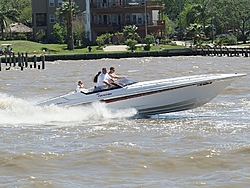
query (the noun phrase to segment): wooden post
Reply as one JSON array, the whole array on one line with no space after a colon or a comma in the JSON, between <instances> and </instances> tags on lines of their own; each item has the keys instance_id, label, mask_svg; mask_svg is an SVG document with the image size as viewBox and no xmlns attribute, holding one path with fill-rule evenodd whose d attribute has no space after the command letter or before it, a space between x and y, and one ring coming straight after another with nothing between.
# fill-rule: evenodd
<instances>
[{"instance_id":1,"label":"wooden post","mask_svg":"<svg viewBox=\"0 0 250 188\"><path fill-rule=\"evenodd\" d=\"M12 61L11 56L12 54L10 52L9 57L9 64L11 67Z\"/></svg>"},{"instance_id":2,"label":"wooden post","mask_svg":"<svg viewBox=\"0 0 250 188\"><path fill-rule=\"evenodd\" d=\"M227 47L227 56L229 56L229 49Z\"/></svg>"},{"instance_id":3,"label":"wooden post","mask_svg":"<svg viewBox=\"0 0 250 188\"><path fill-rule=\"evenodd\" d=\"M22 67L21 59L21 55L18 51L18 66L21 67Z\"/></svg>"},{"instance_id":4,"label":"wooden post","mask_svg":"<svg viewBox=\"0 0 250 188\"><path fill-rule=\"evenodd\" d=\"M248 57L248 54L246 49L245 53L245 57Z\"/></svg>"},{"instance_id":5,"label":"wooden post","mask_svg":"<svg viewBox=\"0 0 250 188\"><path fill-rule=\"evenodd\" d=\"M24 66L24 54L22 52L21 57L22 66Z\"/></svg>"},{"instance_id":6,"label":"wooden post","mask_svg":"<svg viewBox=\"0 0 250 188\"><path fill-rule=\"evenodd\" d=\"M37 58L35 54L33 59L34 63L34 68L36 68Z\"/></svg>"},{"instance_id":7,"label":"wooden post","mask_svg":"<svg viewBox=\"0 0 250 188\"><path fill-rule=\"evenodd\" d=\"M45 56L43 56L45 55L41 56L42 65L42 69L45 69Z\"/></svg>"},{"instance_id":8,"label":"wooden post","mask_svg":"<svg viewBox=\"0 0 250 188\"><path fill-rule=\"evenodd\" d=\"M16 66L16 62L15 53L13 52L12 54L13 64L14 68Z\"/></svg>"},{"instance_id":9,"label":"wooden post","mask_svg":"<svg viewBox=\"0 0 250 188\"><path fill-rule=\"evenodd\" d=\"M25 67L28 67L28 55L26 51L25 56Z\"/></svg>"},{"instance_id":10,"label":"wooden post","mask_svg":"<svg viewBox=\"0 0 250 188\"><path fill-rule=\"evenodd\" d=\"M7 54L5 54L5 63L7 67Z\"/></svg>"}]
</instances>

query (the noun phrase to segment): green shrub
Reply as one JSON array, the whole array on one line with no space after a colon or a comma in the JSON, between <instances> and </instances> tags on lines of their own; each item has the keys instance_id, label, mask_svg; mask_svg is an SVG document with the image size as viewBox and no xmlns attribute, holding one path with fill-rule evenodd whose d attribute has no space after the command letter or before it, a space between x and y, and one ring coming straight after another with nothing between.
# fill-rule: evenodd
<instances>
[{"instance_id":1,"label":"green shrub","mask_svg":"<svg viewBox=\"0 0 250 188\"><path fill-rule=\"evenodd\" d=\"M221 45L225 44L226 45L233 45L237 44L237 40L236 36L232 35L228 36L225 36L217 38L215 41L216 44Z\"/></svg>"},{"instance_id":2,"label":"green shrub","mask_svg":"<svg viewBox=\"0 0 250 188\"><path fill-rule=\"evenodd\" d=\"M151 47L149 46L151 45L145 45L144 48L145 51L149 51Z\"/></svg>"},{"instance_id":3,"label":"green shrub","mask_svg":"<svg viewBox=\"0 0 250 188\"><path fill-rule=\"evenodd\" d=\"M27 36L24 34L20 34L22 33L18 34L14 37L14 39L21 40L27 40Z\"/></svg>"},{"instance_id":4,"label":"green shrub","mask_svg":"<svg viewBox=\"0 0 250 188\"><path fill-rule=\"evenodd\" d=\"M58 23L57 23L53 25L53 29L52 34L53 35L55 39L54 42L59 44L63 44L64 43L64 39L66 35L65 36L64 28Z\"/></svg>"},{"instance_id":5,"label":"green shrub","mask_svg":"<svg viewBox=\"0 0 250 188\"><path fill-rule=\"evenodd\" d=\"M136 48L136 44L139 43L135 40L131 39L127 39L125 42L126 45L130 47L128 48L133 52Z\"/></svg>"}]
</instances>

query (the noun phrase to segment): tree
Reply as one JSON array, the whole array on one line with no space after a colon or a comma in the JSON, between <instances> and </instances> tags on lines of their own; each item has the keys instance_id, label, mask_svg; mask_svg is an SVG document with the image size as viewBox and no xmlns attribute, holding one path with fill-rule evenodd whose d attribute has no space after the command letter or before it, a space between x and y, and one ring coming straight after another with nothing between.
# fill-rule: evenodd
<instances>
[{"instance_id":1,"label":"tree","mask_svg":"<svg viewBox=\"0 0 250 188\"><path fill-rule=\"evenodd\" d=\"M144 47L144 51L145 50L149 51L151 47L150 45L154 43L155 43L155 39L153 35L147 35L144 39L144 40L146 44Z\"/></svg>"},{"instance_id":2,"label":"tree","mask_svg":"<svg viewBox=\"0 0 250 188\"><path fill-rule=\"evenodd\" d=\"M96 43L98 44L98 48L101 49L101 47L105 44L106 36L107 35L103 34L99 36L96 38Z\"/></svg>"},{"instance_id":3,"label":"tree","mask_svg":"<svg viewBox=\"0 0 250 188\"><path fill-rule=\"evenodd\" d=\"M72 27L73 25L73 35L75 40L85 41L84 40L86 39L85 24L82 18L81 17L77 17L73 22L72 25L73 23Z\"/></svg>"},{"instance_id":4,"label":"tree","mask_svg":"<svg viewBox=\"0 0 250 188\"><path fill-rule=\"evenodd\" d=\"M136 41L140 40L140 38L139 34L136 32L137 30L139 28L134 25L128 25L130 26L125 26L123 30L124 37L127 39L129 39L138 40Z\"/></svg>"},{"instance_id":5,"label":"tree","mask_svg":"<svg viewBox=\"0 0 250 188\"><path fill-rule=\"evenodd\" d=\"M219 1L214 4L214 10L213 14L215 18L215 22L220 26L221 30L227 33L229 29L230 31L231 29L232 33L237 34L237 31L240 31L241 37L243 41L243 43L246 43L247 33L249 31L250 27L250 5L249 0L217 0ZM219 12L215 10L219 8Z\"/></svg>"},{"instance_id":6,"label":"tree","mask_svg":"<svg viewBox=\"0 0 250 188\"><path fill-rule=\"evenodd\" d=\"M69 50L73 50L74 48L73 39L72 22L72 18L76 16L79 11L78 12L78 7L75 2L71 2L71 0L69 0L69 2L64 1L62 5L62 6L57 9L56 14L57 15L59 19L63 19L66 24L67 32L67 47Z\"/></svg>"},{"instance_id":7,"label":"tree","mask_svg":"<svg viewBox=\"0 0 250 188\"><path fill-rule=\"evenodd\" d=\"M186 17L188 25L190 24L199 23L197 24L202 24L203 28L203 30L205 30L206 24L207 13L208 7L207 9L208 3L209 2L204 1L203 5L199 4L196 4L192 6L191 10L187 13Z\"/></svg>"},{"instance_id":8,"label":"tree","mask_svg":"<svg viewBox=\"0 0 250 188\"><path fill-rule=\"evenodd\" d=\"M16 21L18 20L17 15L18 17L18 11L15 9L11 9L5 10L2 6L0 9L0 25L2 36L2 40L4 40L5 36L6 32L7 33L9 25L11 21Z\"/></svg>"},{"instance_id":9,"label":"tree","mask_svg":"<svg viewBox=\"0 0 250 188\"><path fill-rule=\"evenodd\" d=\"M24 23L28 23L30 24L32 20L32 8L31 3L32 5L32 0L1 0L0 2L0 6L1 10L3 10L4 7L4 11L5 10L13 9L17 10L18 14L17 17L19 22ZM3 8L1 8L2 6Z\"/></svg>"},{"instance_id":10,"label":"tree","mask_svg":"<svg viewBox=\"0 0 250 188\"><path fill-rule=\"evenodd\" d=\"M130 47L129 48L133 53L136 48L136 44L138 43L136 40L132 39L127 39L125 42L126 45Z\"/></svg>"},{"instance_id":11,"label":"tree","mask_svg":"<svg viewBox=\"0 0 250 188\"><path fill-rule=\"evenodd\" d=\"M192 24L187 28L188 32L187 35L193 38L194 42L193 43L194 45L198 45L198 46L202 44L203 40L204 38L205 40L205 35L203 30L203 26L199 24Z\"/></svg>"},{"instance_id":12,"label":"tree","mask_svg":"<svg viewBox=\"0 0 250 188\"><path fill-rule=\"evenodd\" d=\"M117 32L115 34L114 32L114 36L117 38L117 43L120 44L121 44L121 40L122 41L124 37L122 32Z\"/></svg>"},{"instance_id":13,"label":"tree","mask_svg":"<svg viewBox=\"0 0 250 188\"><path fill-rule=\"evenodd\" d=\"M46 34L45 30L41 29L40 29L38 30L37 30L36 34L36 38L38 41L42 41Z\"/></svg>"},{"instance_id":14,"label":"tree","mask_svg":"<svg viewBox=\"0 0 250 188\"><path fill-rule=\"evenodd\" d=\"M56 40L55 42L61 44L65 43L64 42L65 35L64 30L64 29L59 23L55 23L57 24L54 24L53 28L53 32L52 33Z\"/></svg>"}]
</instances>

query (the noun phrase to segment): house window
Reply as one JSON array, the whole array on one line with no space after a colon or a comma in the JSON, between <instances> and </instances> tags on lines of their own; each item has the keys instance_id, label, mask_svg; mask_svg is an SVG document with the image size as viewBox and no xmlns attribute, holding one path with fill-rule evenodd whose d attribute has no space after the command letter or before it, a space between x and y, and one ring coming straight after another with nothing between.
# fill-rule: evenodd
<instances>
[{"instance_id":1,"label":"house window","mask_svg":"<svg viewBox=\"0 0 250 188\"><path fill-rule=\"evenodd\" d=\"M51 14L50 17L50 23L55 23L55 14Z\"/></svg>"},{"instance_id":2,"label":"house window","mask_svg":"<svg viewBox=\"0 0 250 188\"><path fill-rule=\"evenodd\" d=\"M126 24L127 23L131 22L131 19L130 14L126 14L126 18L125 16L126 20Z\"/></svg>"},{"instance_id":3,"label":"house window","mask_svg":"<svg viewBox=\"0 0 250 188\"><path fill-rule=\"evenodd\" d=\"M100 15L98 15L98 23L101 24L102 22L102 16Z\"/></svg>"},{"instance_id":4,"label":"house window","mask_svg":"<svg viewBox=\"0 0 250 188\"><path fill-rule=\"evenodd\" d=\"M62 5L62 0L58 0L58 7L61 7Z\"/></svg>"},{"instance_id":5,"label":"house window","mask_svg":"<svg viewBox=\"0 0 250 188\"><path fill-rule=\"evenodd\" d=\"M103 20L104 24L108 24L108 15L103 15Z\"/></svg>"},{"instance_id":6,"label":"house window","mask_svg":"<svg viewBox=\"0 0 250 188\"><path fill-rule=\"evenodd\" d=\"M36 16L36 26L46 26L46 13L37 13Z\"/></svg>"},{"instance_id":7,"label":"house window","mask_svg":"<svg viewBox=\"0 0 250 188\"><path fill-rule=\"evenodd\" d=\"M138 22L138 24L143 24L142 14L138 14L137 16Z\"/></svg>"},{"instance_id":8,"label":"house window","mask_svg":"<svg viewBox=\"0 0 250 188\"><path fill-rule=\"evenodd\" d=\"M55 5L55 4L54 0L49 0L49 5L50 7L54 7Z\"/></svg>"}]
</instances>

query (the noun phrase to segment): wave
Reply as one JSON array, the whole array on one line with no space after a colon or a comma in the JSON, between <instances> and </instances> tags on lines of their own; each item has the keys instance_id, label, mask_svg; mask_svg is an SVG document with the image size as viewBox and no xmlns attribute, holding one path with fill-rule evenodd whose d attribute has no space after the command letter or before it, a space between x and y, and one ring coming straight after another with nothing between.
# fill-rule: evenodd
<instances>
[{"instance_id":1,"label":"wave","mask_svg":"<svg viewBox=\"0 0 250 188\"><path fill-rule=\"evenodd\" d=\"M86 107L60 107L53 105L42 107L36 106L35 102L31 102L18 98L4 94L0 94L0 126L11 125L19 125L23 124L30 125L49 124L53 124L71 122L96 121L108 119L121 119L133 117L138 112L134 109L116 110L108 109L105 104L98 102L94 103L90 106Z\"/></svg>"}]
</instances>

